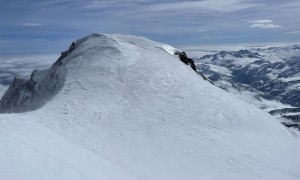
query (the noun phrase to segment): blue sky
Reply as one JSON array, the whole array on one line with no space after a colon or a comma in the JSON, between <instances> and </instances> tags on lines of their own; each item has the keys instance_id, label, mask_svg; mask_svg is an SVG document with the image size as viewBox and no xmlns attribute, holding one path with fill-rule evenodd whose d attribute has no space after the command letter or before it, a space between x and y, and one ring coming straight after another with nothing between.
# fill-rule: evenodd
<instances>
[{"instance_id":1,"label":"blue sky","mask_svg":"<svg viewBox=\"0 0 300 180\"><path fill-rule=\"evenodd\" d=\"M151 39L177 46L189 45L234 44L290 42L295 43L300 41L300 0L202 0L192 1L164 0L53 0L49 1L43 0L0 0L0 53L15 52L56 51L62 51L67 48L72 41L93 32L113 33L130 34L144 36Z\"/></svg>"}]
</instances>

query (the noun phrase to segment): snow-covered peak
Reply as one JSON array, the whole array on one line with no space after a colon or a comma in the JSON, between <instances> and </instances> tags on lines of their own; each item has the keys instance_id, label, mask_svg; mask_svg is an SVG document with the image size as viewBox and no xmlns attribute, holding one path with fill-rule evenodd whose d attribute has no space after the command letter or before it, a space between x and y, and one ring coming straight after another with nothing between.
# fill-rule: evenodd
<instances>
[{"instance_id":1,"label":"snow-covered peak","mask_svg":"<svg viewBox=\"0 0 300 180\"><path fill-rule=\"evenodd\" d=\"M118 59L122 56L126 55L130 52L129 56L133 55L137 53L130 48L135 46L144 49L164 50L166 46L172 56L177 50L171 46L159 43L141 37L126 35L113 35L93 33L93 34L75 41L70 45L69 49L61 53L60 57L50 69L42 70L34 70L30 78L31 79L26 79L18 77L14 79L9 89L3 97L0 103L0 112L21 112L35 110L41 107L60 91L65 82L65 75L68 70L79 71L85 74L89 74L89 70L85 69L84 66L74 66L74 64L78 64L82 65L83 63L89 66L94 63L92 59L90 62L85 59L95 56L99 57L106 56L111 56L106 63L104 60L98 59L98 64L112 63L115 65L114 68L118 68L129 63L135 63L135 61L130 61L134 58L127 58L121 61L116 62L110 61L113 59ZM108 58L102 58L106 60ZM103 70L102 73L106 73Z\"/></svg>"},{"instance_id":2,"label":"snow-covered peak","mask_svg":"<svg viewBox=\"0 0 300 180\"><path fill-rule=\"evenodd\" d=\"M44 106L35 111L19 114L6 114L0 116L0 146L6 145L12 151L5 151L0 148L0 169L14 168L14 172L7 171L5 179L11 179L16 174L31 180L29 172L34 169L41 170L36 179L55 175L56 179L97 179L106 172L115 172L115 176L104 177L104 179L121 179L123 175L128 179L158 180L163 179L181 180L186 179L192 180L205 179L217 180L222 179L298 179L300 165L295 156L299 149L298 140L283 126L270 115L214 86L195 73L191 68L180 61L169 46L139 37L123 35L107 35L93 34L75 42L60 61L52 66L48 74L36 72L32 81L44 82L48 78L53 82L63 77L63 85ZM16 166L11 162L9 166L2 164L9 161L12 156L20 165L29 164L29 166ZM44 141L54 144L53 149L45 148ZM70 154L65 150L60 149L60 145L69 150ZM80 166L84 155L87 160ZM41 84L41 89L49 89ZM29 159L27 152L31 152Z\"/></svg>"}]
</instances>

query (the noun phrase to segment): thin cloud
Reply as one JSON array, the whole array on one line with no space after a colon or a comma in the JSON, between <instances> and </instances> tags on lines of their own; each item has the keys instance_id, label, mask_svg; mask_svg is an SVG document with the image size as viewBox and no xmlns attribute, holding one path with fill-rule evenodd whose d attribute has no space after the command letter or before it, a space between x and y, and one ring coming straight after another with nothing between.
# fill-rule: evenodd
<instances>
[{"instance_id":1,"label":"thin cloud","mask_svg":"<svg viewBox=\"0 0 300 180\"><path fill-rule=\"evenodd\" d=\"M25 26L42 26L45 24L37 23L23 23L20 25Z\"/></svg>"},{"instance_id":2,"label":"thin cloud","mask_svg":"<svg viewBox=\"0 0 300 180\"><path fill-rule=\"evenodd\" d=\"M247 35L208 35L200 36L199 39L236 39L243 38L252 37L256 37L256 35L249 34Z\"/></svg>"},{"instance_id":3,"label":"thin cloud","mask_svg":"<svg viewBox=\"0 0 300 180\"><path fill-rule=\"evenodd\" d=\"M205 0L201 1L189 1L185 2L165 3L160 3L152 5L146 7L146 11L154 12L163 11L173 11L192 10L196 10L200 11L203 10L210 11L214 11L226 13L235 12L246 9L260 6L264 6L264 4L258 3L252 3L246 2L243 0L226 0L228 1L220 0Z\"/></svg>"},{"instance_id":4,"label":"thin cloud","mask_svg":"<svg viewBox=\"0 0 300 180\"><path fill-rule=\"evenodd\" d=\"M198 33L202 33L208 31L206 30L202 29L198 29L200 28L196 26L191 26L187 28L188 27L173 27L163 26L152 28L154 27L149 26L145 26L145 27L139 29L142 31L147 33L158 34L181 34Z\"/></svg>"},{"instance_id":5,"label":"thin cloud","mask_svg":"<svg viewBox=\"0 0 300 180\"><path fill-rule=\"evenodd\" d=\"M290 31L288 32L284 32L287 34L300 34L300 31Z\"/></svg>"},{"instance_id":6,"label":"thin cloud","mask_svg":"<svg viewBox=\"0 0 300 180\"><path fill-rule=\"evenodd\" d=\"M279 25L273 24L273 20L266 19L262 20L259 20L247 21L253 25L250 25L250 28L257 28L268 29L277 28L281 28L283 27Z\"/></svg>"}]
</instances>

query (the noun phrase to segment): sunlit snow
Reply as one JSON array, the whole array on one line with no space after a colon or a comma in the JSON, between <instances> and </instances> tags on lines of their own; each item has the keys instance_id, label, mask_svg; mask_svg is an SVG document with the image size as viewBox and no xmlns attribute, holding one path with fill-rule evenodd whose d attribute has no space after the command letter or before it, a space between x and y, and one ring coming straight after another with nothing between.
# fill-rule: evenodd
<instances>
[{"instance_id":1,"label":"sunlit snow","mask_svg":"<svg viewBox=\"0 0 300 180\"><path fill-rule=\"evenodd\" d=\"M250 180L258 179L265 180L296 180L300 178L299 140L270 115L254 106L246 103L204 80L188 66L184 64L172 53L173 48L146 39L133 36L93 34L76 42L77 48L63 60L61 68L66 68L66 80L62 90L43 107L35 111L19 114L0 114L0 179L57 179L109 179L174 180L196 180L203 179L218 180L222 179L227 180L237 179Z\"/></svg>"}]
</instances>

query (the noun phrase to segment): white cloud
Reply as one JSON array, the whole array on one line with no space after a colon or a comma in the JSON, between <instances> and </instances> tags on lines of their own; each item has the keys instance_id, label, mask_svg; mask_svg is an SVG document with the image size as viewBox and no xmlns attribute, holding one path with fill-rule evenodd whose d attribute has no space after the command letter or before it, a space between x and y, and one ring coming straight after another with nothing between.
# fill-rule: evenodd
<instances>
[{"instance_id":1,"label":"white cloud","mask_svg":"<svg viewBox=\"0 0 300 180\"><path fill-rule=\"evenodd\" d=\"M266 19L260 20L247 21L253 25L250 25L251 28L260 28L265 29L278 28L282 28L282 26L274 24L273 25L273 20Z\"/></svg>"},{"instance_id":2,"label":"white cloud","mask_svg":"<svg viewBox=\"0 0 300 180\"><path fill-rule=\"evenodd\" d=\"M259 20L247 21L254 24L263 24L272 23L273 21L274 20L270 20L264 19L266 20Z\"/></svg>"},{"instance_id":3,"label":"white cloud","mask_svg":"<svg viewBox=\"0 0 300 180\"><path fill-rule=\"evenodd\" d=\"M261 28L265 29L272 28L281 28L281 26L273 24L254 24L249 27L254 28Z\"/></svg>"},{"instance_id":4,"label":"white cloud","mask_svg":"<svg viewBox=\"0 0 300 180\"><path fill-rule=\"evenodd\" d=\"M51 66L55 61L59 55L55 53L25 53L15 54L14 53L10 54L0 55L0 61L1 65L0 68L0 97L1 95L1 85L9 85L9 84L16 75L28 78L34 69L41 69L50 68Z\"/></svg>"}]
</instances>

